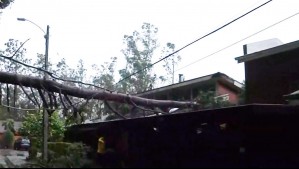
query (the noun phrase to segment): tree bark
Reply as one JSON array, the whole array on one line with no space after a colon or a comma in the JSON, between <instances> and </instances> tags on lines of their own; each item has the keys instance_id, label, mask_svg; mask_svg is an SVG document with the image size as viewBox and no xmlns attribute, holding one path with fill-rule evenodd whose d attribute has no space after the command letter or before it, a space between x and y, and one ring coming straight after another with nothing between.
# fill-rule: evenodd
<instances>
[{"instance_id":1,"label":"tree bark","mask_svg":"<svg viewBox=\"0 0 299 169\"><path fill-rule=\"evenodd\" d=\"M169 107L189 107L196 104L193 102L186 102L166 100L162 100L148 99L121 93L111 92L104 90L99 90L81 89L77 87L69 86L64 85L52 80L46 80L36 77L5 72L0 72L0 83L6 83L10 84L17 85L21 84L26 87L30 87L38 89L45 89L49 92L61 93L64 94L80 98L91 99L111 101L122 103L130 103L130 100L136 104L144 106Z\"/></svg>"},{"instance_id":2,"label":"tree bark","mask_svg":"<svg viewBox=\"0 0 299 169\"><path fill-rule=\"evenodd\" d=\"M0 83L0 105L2 105L2 83Z\"/></svg>"}]
</instances>

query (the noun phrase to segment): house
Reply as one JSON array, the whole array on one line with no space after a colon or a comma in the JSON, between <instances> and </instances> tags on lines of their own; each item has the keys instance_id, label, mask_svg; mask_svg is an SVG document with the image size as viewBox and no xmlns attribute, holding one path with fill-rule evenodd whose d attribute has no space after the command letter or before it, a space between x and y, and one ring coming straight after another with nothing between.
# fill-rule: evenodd
<instances>
[{"instance_id":1,"label":"house","mask_svg":"<svg viewBox=\"0 0 299 169\"><path fill-rule=\"evenodd\" d=\"M293 92L299 89L299 41L295 41L290 43L284 44L260 51L248 54L246 54L243 56L235 58L240 64L244 62L245 68L245 101L247 104L254 103L281 104L285 104L286 100L283 96Z\"/></svg>"},{"instance_id":2,"label":"house","mask_svg":"<svg viewBox=\"0 0 299 169\"><path fill-rule=\"evenodd\" d=\"M218 72L213 74L181 82L167 86L159 88L154 89L136 94L138 96L151 99L168 100L193 100L197 97L200 90L207 91L211 90L216 92L216 98L222 98L232 104L238 104L238 96L242 90L241 88L242 84L222 73Z\"/></svg>"},{"instance_id":3,"label":"house","mask_svg":"<svg viewBox=\"0 0 299 169\"><path fill-rule=\"evenodd\" d=\"M98 146L98 139L102 137L106 140L105 144L106 148L112 150L107 156L111 157L110 160L97 159L104 163L108 163L118 164L120 160L124 168L165 168L169 167L186 168L244 168L248 167L261 168L273 168L279 167L294 168L299 166L299 146L299 125L299 106L262 104L252 104L250 105L232 106L227 108L199 110L192 112L131 119L87 124L74 125L68 128L65 134L65 140L72 142L81 142L89 146L96 153Z\"/></svg>"}]
</instances>

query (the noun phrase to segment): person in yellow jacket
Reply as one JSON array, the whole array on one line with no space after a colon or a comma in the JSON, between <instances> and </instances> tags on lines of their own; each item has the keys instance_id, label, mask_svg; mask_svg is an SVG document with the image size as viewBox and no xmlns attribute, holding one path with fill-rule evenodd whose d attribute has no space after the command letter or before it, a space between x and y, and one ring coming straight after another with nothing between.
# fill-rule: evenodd
<instances>
[{"instance_id":1,"label":"person in yellow jacket","mask_svg":"<svg viewBox=\"0 0 299 169\"><path fill-rule=\"evenodd\" d=\"M98 146L97 153L102 154L106 153L105 152L105 148L106 148L105 146L105 142L104 137L100 137L98 140Z\"/></svg>"}]
</instances>

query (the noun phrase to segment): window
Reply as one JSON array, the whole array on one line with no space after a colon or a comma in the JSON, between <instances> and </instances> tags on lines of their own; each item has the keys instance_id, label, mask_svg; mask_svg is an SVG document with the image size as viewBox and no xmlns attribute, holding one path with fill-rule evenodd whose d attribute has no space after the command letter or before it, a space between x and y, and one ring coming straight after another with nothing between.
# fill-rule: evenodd
<instances>
[{"instance_id":1,"label":"window","mask_svg":"<svg viewBox=\"0 0 299 169\"><path fill-rule=\"evenodd\" d=\"M214 98L216 102L219 101L229 101L229 94L225 94L218 96L214 97Z\"/></svg>"}]
</instances>

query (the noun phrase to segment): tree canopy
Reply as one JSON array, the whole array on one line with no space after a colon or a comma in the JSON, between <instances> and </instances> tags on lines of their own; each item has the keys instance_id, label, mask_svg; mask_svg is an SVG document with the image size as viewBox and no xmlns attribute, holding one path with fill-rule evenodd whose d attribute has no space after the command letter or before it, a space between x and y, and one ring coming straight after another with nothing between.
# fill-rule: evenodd
<instances>
[{"instance_id":1,"label":"tree canopy","mask_svg":"<svg viewBox=\"0 0 299 169\"><path fill-rule=\"evenodd\" d=\"M44 101L48 101L53 110L55 101L55 107L61 107L68 110L62 111L64 118L73 119L73 122L77 122L79 117L81 122L87 119L92 119L99 118L108 114L115 114L119 111L124 113L129 111L133 107L128 105L129 103L135 107L134 103L142 107L138 108L151 108L160 104L164 105L179 104L176 102L163 102L152 101L136 98L135 96L129 97L125 94L134 94L148 90L153 88L158 81L165 81L172 76L157 75L150 66L154 55L166 55L175 50L175 44L168 42L162 51L157 51L159 46L158 37L158 28L150 23L143 23L140 30L133 31L133 34L124 35L123 40L124 47L121 52L126 62L125 67L116 71L117 58L122 56L113 56L107 61L100 65L92 64L92 69L95 73L89 77L87 75L87 69L82 59L78 61L77 67L71 68L63 57L56 65L49 61L48 71L53 73L56 77L67 80L65 82L58 79L53 79L45 83L41 81L45 72L25 67L19 63L0 56L0 69L1 75L9 79L3 79L0 84L0 105L7 105L0 109L0 118L12 118L15 120L21 120L25 118L26 114L35 112L30 110L25 110L14 109L20 107L30 109L45 107ZM44 54L37 54L36 59L32 60L26 57L26 50L20 41L13 39L9 39L5 45L6 49L0 51L1 56L11 56L19 62L35 66L37 68L43 68L45 58ZM172 58L164 60L164 67L168 75L172 74L173 70L170 65L173 65L180 60L177 55ZM116 85L116 72L123 79L129 76L130 77ZM104 91L97 88L92 85L96 85L109 90ZM86 82L90 83L91 85L86 85L82 83L75 83L75 81ZM44 91L46 95L44 99L40 96ZM7 74L3 72L12 72L18 75ZM95 98L105 100L95 100ZM12 78L16 81L11 82Z\"/></svg>"},{"instance_id":2,"label":"tree canopy","mask_svg":"<svg viewBox=\"0 0 299 169\"><path fill-rule=\"evenodd\" d=\"M13 0L0 0L0 8L3 9L7 7L12 3L15 1Z\"/></svg>"}]
</instances>

